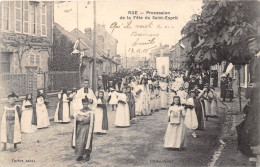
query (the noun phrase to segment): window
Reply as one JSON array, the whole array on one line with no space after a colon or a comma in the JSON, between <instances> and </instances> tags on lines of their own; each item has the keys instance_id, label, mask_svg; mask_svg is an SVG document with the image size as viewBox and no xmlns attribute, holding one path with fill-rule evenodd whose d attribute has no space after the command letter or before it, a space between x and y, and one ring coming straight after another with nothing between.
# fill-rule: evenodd
<instances>
[{"instance_id":1,"label":"window","mask_svg":"<svg viewBox=\"0 0 260 167\"><path fill-rule=\"evenodd\" d=\"M1 52L0 57L0 73L10 73L10 55L9 53Z\"/></svg>"},{"instance_id":2,"label":"window","mask_svg":"<svg viewBox=\"0 0 260 167\"><path fill-rule=\"evenodd\" d=\"M36 55L36 65L39 66L40 64L40 55Z\"/></svg>"},{"instance_id":3,"label":"window","mask_svg":"<svg viewBox=\"0 0 260 167\"><path fill-rule=\"evenodd\" d=\"M46 5L47 4L42 3L42 10L41 25L41 34L44 36L48 35L47 34L46 26L47 22L46 24L47 20Z\"/></svg>"},{"instance_id":4,"label":"window","mask_svg":"<svg viewBox=\"0 0 260 167\"><path fill-rule=\"evenodd\" d=\"M29 57L28 56L29 60L29 65L32 66L40 66L41 59L40 55L35 55L32 54L28 55Z\"/></svg>"},{"instance_id":5,"label":"window","mask_svg":"<svg viewBox=\"0 0 260 167\"><path fill-rule=\"evenodd\" d=\"M29 5L31 6L31 11L30 9L31 15L31 33L32 35L36 35L36 26L37 28L36 21L36 17L37 19L36 12L36 5L34 4Z\"/></svg>"},{"instance_id":6,"label":"window","mask_svg":"<svg viewBox=\"0 0 260 167\"><path fill-rule=\"evenodd\" d=\"M30 66L34 66L34 55L30 55Z\"/></svg>"},{"instance_id":7,"label":"window","mask_svg":"<svg viewBox=\"0 0 260 167\"><path fill-rule=\"evenodd\" d=\"M3 3L3 17L2 15L3 19L3 24L2 22L3 26L3 30L9 30L10 26L9 28L9 23L10 17L9 19L10 15L10 5L8 1L4 2Z\"/></svg>"},{"instance_id":8,"label":"window","mask_svg":"<svg viewBox=\"0 0 260 167\"><path fill-rule=\"evenodd\" d=\"M16 25L15 31L17 32L21 32L22 30L22 17L21 19L22 15L22 2L20 1L16 1L15 4L15 11Z\"/></svg>"},{"instance_id":9,"label":"window","mask_svg":"<svg viewBox=\"0 0 260 167\"><path fill-rule=\"evenodd\" d=\"M29 2L28 1L24 1L23 6L23 33L28 34L29 32Z\"/></svg>"}]
</instances>

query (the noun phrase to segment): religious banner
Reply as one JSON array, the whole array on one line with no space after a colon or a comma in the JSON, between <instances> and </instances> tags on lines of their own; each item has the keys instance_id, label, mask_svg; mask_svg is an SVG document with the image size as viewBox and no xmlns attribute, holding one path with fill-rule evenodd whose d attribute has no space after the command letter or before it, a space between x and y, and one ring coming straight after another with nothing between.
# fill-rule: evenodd
<instances>
[{"instance_id":1,"label":"religious banner","mask_svg":"<svg viewBox=\"0 0 260 167\"><path fill-rule=\"evenodd\" d=\"M165 77L169 75L169 57L157 57L156 60L156 64L157 74L162 77Z\"/></svg>"}]
</instances>

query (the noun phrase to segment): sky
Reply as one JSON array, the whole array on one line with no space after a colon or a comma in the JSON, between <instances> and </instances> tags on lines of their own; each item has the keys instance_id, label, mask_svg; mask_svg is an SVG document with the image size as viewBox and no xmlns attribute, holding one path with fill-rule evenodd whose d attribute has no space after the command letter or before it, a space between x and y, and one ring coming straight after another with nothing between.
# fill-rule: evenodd
<instances>
[{"instance_id":1,"label":"sky","mask_svg":"<svg viewBox=\"0 0 260 167\"><path fill-rule=\"evenodd\" d=\"M202 5L202 0L123 0L104 0L96 2L96 15L97 13L96 22L98 24L105 25L106 30L115 38L118 40L118 47L117 52L122 56L136 56L134 55L148 56L152 48L167 44L171 46L177 43L181 38L181 30L190 19L193 14L200 14ZM93 28L94 23L93 2L83 1L69 1L71 2L56 3L54 7L54 21L59 24L67 30L70 31L77 27L77 3L78 5L78 27L83 33L85 28ZM164 14L151 13L153 12L164 12ZM158 16L163 17L163 19L158 19ZM133 12L129 13L129 11L137 11L137 13ZM128 24L130 24L127 28L123 28ZM127 20L127 16L132 18ZM120 18L121 16L126 18L124 19ZM172 17L172 21L168 19ZM151 19L146 18L147 16Z\"/></svg>"}]
</instances>

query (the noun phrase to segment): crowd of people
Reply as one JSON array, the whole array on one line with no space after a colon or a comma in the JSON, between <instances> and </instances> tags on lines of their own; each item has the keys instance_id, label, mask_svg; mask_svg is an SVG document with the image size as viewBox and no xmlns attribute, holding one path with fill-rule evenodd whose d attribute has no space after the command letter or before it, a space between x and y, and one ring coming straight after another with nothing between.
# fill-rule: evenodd
<instances>
[{"instance_id":1,"label":"crowd of people","mask_svg":"<svg viewBox=\"0 0 260 167\"><path fill-rule=\"evenodd\" d=\"M168 123L164 139L164 147L182 150L185 146L185 134L186 128L190 130L195 139L197 136L196 130L206 130L206 122L210 118L216 118L218 110L217 102L218 98L206 75L202 75L194 74L189 76L181 72L172 72L169 76L163 77L157 75L157 70L136 70L134 71L126 71L120 75L113 75L117 78L109 77L103 75L102 81L103 85L99 85L99 89L96 93L89 87L89 79L84 80L84 87L78 90L74 89L69 93L63 88L58 95L59 99L54 118L54 122L61 123L69 123L74 117L74 126L72 136L72 146L75 150L77 161L83 160L86 154L85 160L88 161L92 150L92 145L93 133L102 134L109 133L107 110L110 105L116 113L114 123L116 127L129 127L133 124L138 124L137 116L150 116L154 113L163 110L168 110ZM38 92L36 104L32 103L32 95L28 94L21 107L15 103L17 96L14 92L8 96L8 103L4 108L4 113L2 117L1 130L1 142L5 144L3 150L6 150L6 144L13 144L15 152L17 149L17 144L21 143L21 132L28 133L33 133L38 129L50 127L50 124L46 104L46 99L42 92ZM107 92L108 98L104 97Z\"/></svg>"}]
</instances>

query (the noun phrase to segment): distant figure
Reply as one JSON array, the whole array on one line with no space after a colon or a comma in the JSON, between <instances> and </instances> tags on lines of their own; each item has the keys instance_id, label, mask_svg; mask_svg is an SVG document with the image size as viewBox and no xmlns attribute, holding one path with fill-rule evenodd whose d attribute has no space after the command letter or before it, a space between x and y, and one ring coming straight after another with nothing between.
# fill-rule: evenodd
<instances>
[{"instance_id":1,"label":"distant figure","mask_svg":"<svg viewBox=\"0 0 260 167\"><path fill-rule=\"evenodd\" d=\"M64 88L58 95L59 101L57 105L57 106L54 118L54 122L69 123L70 121L69 106L69 102L67 94L67 92Z\"/></svg>"}]
</instances>

